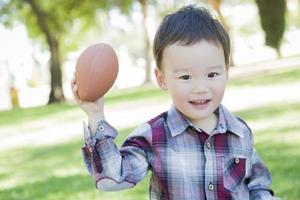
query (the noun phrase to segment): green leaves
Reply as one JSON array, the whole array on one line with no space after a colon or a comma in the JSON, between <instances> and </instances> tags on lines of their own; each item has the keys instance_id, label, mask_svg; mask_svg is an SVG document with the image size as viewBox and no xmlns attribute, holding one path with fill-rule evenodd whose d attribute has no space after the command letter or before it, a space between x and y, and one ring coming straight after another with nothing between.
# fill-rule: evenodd
<instances>
[{"instance_id":1,"label":"green leaves","mask_svg":"<svg viewBox=\"0 0 300 200\"><path fill-rule=\"evenodd\" d=\"M275 0L277 1L269 0L256 0L256 2L258 6L261 22L262 27L265 32L266 36L265 39L266 45L276 49L278 52L280 47L285 28L285 24L286 4L286 0Z\"/></svg>"}]
</instances>

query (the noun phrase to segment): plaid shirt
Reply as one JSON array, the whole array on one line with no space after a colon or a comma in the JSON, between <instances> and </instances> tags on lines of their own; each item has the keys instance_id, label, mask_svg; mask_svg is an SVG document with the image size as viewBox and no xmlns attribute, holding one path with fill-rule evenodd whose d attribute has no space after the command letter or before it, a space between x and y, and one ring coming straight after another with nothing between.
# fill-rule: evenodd
<instances>
[{"instance_id":1,"label":"plaid shirt","mask_svg":"<svg viewBox=\"0 0 300 200\"><path fill-rule=\"evenodd\" d=\"M233 115L221 105L217 112L219 118L218 123L213 132L209 135L196 127L190 122L173 106L169 110L135 129L119 150L112 140L117 136L117 131L105 121L100 121L97 132L91 137L88 127L84 126L85 142L83 149L84 161L89 171L95 179L96 187L100 189L110 191L130 188L144 178L148 171L152 171L150 187L150 200L157 200L229 200L245 200L249 199L262 200L276 199L269 187L271 183L271 177L266 167L254 149L252 134L245 122Z\"/></svg>"}]
</instances>

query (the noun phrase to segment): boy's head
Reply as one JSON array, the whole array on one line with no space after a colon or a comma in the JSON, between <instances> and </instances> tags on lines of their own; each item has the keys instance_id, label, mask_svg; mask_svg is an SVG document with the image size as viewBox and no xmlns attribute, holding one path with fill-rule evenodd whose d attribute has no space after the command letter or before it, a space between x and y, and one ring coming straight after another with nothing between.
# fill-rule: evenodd
<instances>
[{"instance_id":1,"label":"boy's head","mask_svg":"<svg viewBox=\"0 0 300 200\"><path fill-rule=\"evenodd\" d=\"M230 47L230 40L228 34L218 20L214 19L208 11L207 9L193 5L191 5L182 8L176 12L168 15L164 18L157 31L154 40L154 46L153 51L156 62L157 68L161 70L162 68L163 53L166 47L176 43L179 43L183 45L191 45L203 40L211 42L221 46L223 50L227 69L229 65Z\"/></svg>"},{"instance_id":2,"label":"boy's head","mask_svg":"<svg viewBox=\"0 0 300 200\"><path fill-rule=\"evenodd\" d=\"M229 39L227 34L218 21L214 20L211 16L205 9L193 6L189 6L181 9L176 13L168 15L163 21L156 35L154 43L154 52L157 64L155 73L159 86L163 89L168 89L175 107L189 119L194 125L199 125L205 123L214 123L210 120L216 120L214 112L219 106L222 100L228 77L227 71L229 60Z\"/></svg>"}]
</instances>

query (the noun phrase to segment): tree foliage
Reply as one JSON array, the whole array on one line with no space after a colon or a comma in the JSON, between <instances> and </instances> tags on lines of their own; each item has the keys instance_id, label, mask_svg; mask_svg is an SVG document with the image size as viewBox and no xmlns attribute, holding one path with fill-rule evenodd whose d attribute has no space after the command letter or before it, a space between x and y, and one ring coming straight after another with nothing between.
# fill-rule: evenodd
<instances>
[{"instance_id":1,"label":"tree foliage","mask_svg":"<svg viewBox=\"0 0 300 200\"><path fill-rule=\"evenodd\" d=\"M132 2L131 0L118 1L106 0L87 0L83 1L63 0L53 0L49 1L39 0L0 0L0 21L7 26L13 26L16 21L23 23L26 27L30 37L35 40L39 41L47 47L51 55L50 61L51 89L49 99L49 103L64 101L64 97L62 89L62 77L61 66L62 60L66 52L77 47L78 42L75 39L86 31L90 26L98 26L97 13L102 11L104 12L116 6L120 7L123 11L127 11Z\"/></svg>"},{"instance_id":2,"label":"tree foliage","mask_svg":"<svg viewBox=\"0 0 300 200\"><path fill-rule=\"evenodd\" d=\"M278 54L279 57L280 55L280 51L281 41L283 37L285 29L285 25L286 5L286 0L256 0L260 16L260 20L263 31L264 29L265 35L265 43L276 50Z\"/></svg>"}]
</instances>

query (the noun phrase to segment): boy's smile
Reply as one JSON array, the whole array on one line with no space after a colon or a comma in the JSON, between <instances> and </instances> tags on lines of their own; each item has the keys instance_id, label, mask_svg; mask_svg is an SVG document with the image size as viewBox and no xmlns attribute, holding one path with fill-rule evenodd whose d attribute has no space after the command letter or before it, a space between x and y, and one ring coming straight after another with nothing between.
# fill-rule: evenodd
<instances>
[{"instance_id":1,"label":"boy's smile","mask_svg":"<svg viewBox=\"0 0 300 200\"><path fill-rule=\"evenodd\" d=\"M162 66L162 70L156 70L156 76L159 84L162 89L169 89L173 103L178 110L183 114L194 124L200 128L211 131L216 122L216 117L213 112L218 108L222 100L228 78L224 55L222 47L217 43L201 40L201 41L191 45L182 45L178 43L166 47L163 53Z\"/></svg>"}]
</instances>

